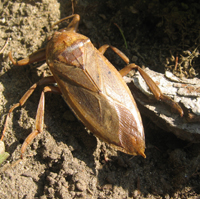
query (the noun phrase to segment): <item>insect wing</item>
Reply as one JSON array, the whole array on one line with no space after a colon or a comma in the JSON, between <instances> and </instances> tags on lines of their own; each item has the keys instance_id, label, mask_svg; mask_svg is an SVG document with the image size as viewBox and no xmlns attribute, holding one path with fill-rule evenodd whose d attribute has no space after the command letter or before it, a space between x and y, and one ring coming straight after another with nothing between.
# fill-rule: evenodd
<instances>
[{"instance_id":1,"label":"insect wing","mask_svg":"<svg viewBox=\"0 0 200 199\"><path fill-rule=\"evenodd\" d=\"M72 45L63 50L58 56L57 60L49 64L52 71L65 100L75 114L83 123L86 127L102 140L110 144L119 150L133 155L140 154L144 156L144 134L140 115L134 100L126 84L119 73L110 63L92 44L89 39Z\"/></svg>"}]
</instances>

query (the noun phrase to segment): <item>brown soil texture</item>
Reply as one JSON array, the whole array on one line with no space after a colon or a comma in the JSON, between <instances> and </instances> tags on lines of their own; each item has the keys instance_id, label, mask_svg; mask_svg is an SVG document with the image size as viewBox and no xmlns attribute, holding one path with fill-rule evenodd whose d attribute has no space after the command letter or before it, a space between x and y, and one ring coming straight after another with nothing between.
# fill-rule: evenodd
<instances>
[{"instance_id":1,"label":"brown soil texture","mask_svg":"<svg viewBox=\"0 0 200 199\"><path fill-rule=\"evenodd\" d=\"M4 140L6 147L6 151L10 153L10 157L1 165L0 182L0 198L39 198L43 199L48 198L110 198L124 199L129 198L200 198L200 144L189 143L176 138L172 133L163 131L148 119L143 116L146 140L146 160L142 157L135 157L116 151L86 131L84 126L78 121L70 110L61 96L47 93L45 107L44 132L36 137L33 142L27 148L24 159L20 160L20 151L21 145L27 136L34 128L35 116L42 88L40 87L33 94L23 107L17 108L11 116ZM77 0L74 4L74 12L81 16L78 32L89 37L97 48L104 44L112 44L125 53L131 60L141 66L148 67L159 72L164 72L167 58L179 52L186 50L194 50L199 44L199 21L200 6L194 1L172 1L168 4L164 1L141 1L89 0L85 1ZM27 91L29 87L42 78L43 74L50 74L48 67L45 63L38 63L25 66L15 66L9 61L8 52L12 51L13 57L17 59L23 58L46 45L49 36L54 32L50 30L51 25L60 19L72 14L72 0L66 0L18 0L14 1L2 0L0 4L1 11L0 26L0 47L4 45L7 38L11 38L6 48L0 55L0 113L1 117L0 128L3 129L6 114L11 106L19 101L20 97ZM192 11L193 15L187 18L191 20L188 24L183 19L170 20L174 17L167 13L176 8L181 13ZM119 69L125 64L109 49L104 55ZM120 27L126 40L127 49L122 35L114 22ZM194 69L199 71L199 66ZM62 27L68 25L62 23ZM185 27L181 24L183 20ZM197 58L196 63L200 63Z\"/></svg>"}]
</instances>

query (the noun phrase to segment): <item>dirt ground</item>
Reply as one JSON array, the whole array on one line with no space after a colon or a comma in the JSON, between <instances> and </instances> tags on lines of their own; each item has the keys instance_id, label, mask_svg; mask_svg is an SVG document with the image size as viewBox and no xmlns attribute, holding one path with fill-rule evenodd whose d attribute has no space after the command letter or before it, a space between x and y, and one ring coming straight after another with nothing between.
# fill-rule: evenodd
<instances>
[{"instance_id":1,"label":"dirt ground","mask_svg":"<svg viewBox=\"0 0 200 199\"><path fill-rule=\"evenodd\" d=\"M6 151L10 153L10 157L0 166L0 198L42 198L100 198L117 198L121 199L130 198L200 198L200 145L186 142L175 137L172 133L163 131L152 123L148 118L143 117L146 140L146 160L142 157L135 157L116 151L86 131L84 126L77 120L61 97L53 94L46 94L44 132L38 136L27 149L23 160L20 159L20 151L21 145L26 137L34 128L35 115L42 88L38 88L23 107L18 108L11 116L4 140L6 147ZM77 0L74 4L74 12L80 14L81 18L79 32L89 37L97 48L106 43L111 44L124 52L131 60L141 66L148 67L159 72L164 72L166 64L166 59L179 52L186 50L193 51L199 44L199 39L200 24L199 20L200 6L194 1L171 1L166 5L165 1L141 1L89 0L85 1ZM8 58L8 52L12 51L14 57L20 59L45 46L48 38L52 33L49 27L60 19L72 14L72 0L35 0L15 1L1 0L0 5L1 14L0 23L0 45L2 48L8 38L11 38L6 48L0 55L0 113L1 117L0 129L3 129L6 114L11 106L17 102L30 86L39 80L42 76L50 74L48 67L45 63L39 63L18 67L13 65ZM189 25L184 20L184 26L180 24L178 19L170 21L170 10L177 9L182 13L187 11L191 13ZM125 65L115 54L108 50L105 55L119 69ZM122 35L114 22L123 30L127 45L127 48ZM195 68L198 74L199 66ZM197 58L196 63L200 62Z\"/></svg>"}]
</instances>

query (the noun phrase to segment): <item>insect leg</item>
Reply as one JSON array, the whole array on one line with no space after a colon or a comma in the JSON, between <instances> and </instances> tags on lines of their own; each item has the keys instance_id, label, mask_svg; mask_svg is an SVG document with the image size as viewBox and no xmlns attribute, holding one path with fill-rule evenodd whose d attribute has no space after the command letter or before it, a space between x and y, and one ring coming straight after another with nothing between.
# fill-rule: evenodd
<instances>
[{"instance_id":1,"label":"insect leg","mask_svg":"<svg viewBox=\"0 0 200 199\"><path fill-rule=\"evenodd\" d=\"M55 80L53 76L48 76L50 77L45 77L43 78L38 82L32 85L28 90L22 97L17 104L13 105L10 109L6 118L5 124L4 127L1 138L1 140L3 140L5 133L8 121L8 119L10 116L10 115L14 110L16 108L20 106L23 106L24 104L28 99L34 91L38 85L50 84L55 83Z\"/></svg>"},{"instance_id":2,"label":"insect leg","mask_svg":"<svg viewBox=\"0 0 200 199\"><path fill-rule=\"evenodd\" d=\"M69 31L75 32L77 31L80 19L80 16L78 14L75 14L71 15L62 19L57 22L53 24L51 28L52 28L56 25L57 25L62 22L67 20L68 19L73 17L73 18L72 20L66 28L64 28L64 30Z\"/></svg>"},{"instance_id":3,"label":"insect leg","mask_svg":"<svg viewBox=\"0 0 200 199\"><path fill-rule=\"evenodd\" d=\"M41 95L37 110L35 122L35 130L31 133L28 135L23 144L21 148L21 158L22 158L25 151L27 147L31 142L38 134L43 132L44 119L44 115L45 99L45 95L43 95L47 92L51 92L57 94L61 94L61 92L59 88L54 86L46 86L42 92Z\"/></svg>"},{"instance_id":4,"label":"insect leg","mask_svg":"<svg viewBox=\"0 0 200 199\"><path fill-rule=\"evenodd\" d=\"M46 60L46 50L47 49L43 48L39 50L28 56L28 57L23 59L19 61L16 61L12 56L11 50L9 53L9 55L8 53L10 59L14 65L18 66L22 66L27 65L32 63L41 61Z\"/></svg>"},{"instance_id":5,"label":"insect leg","mask_svg":"<svg viewBox=\"0 0 200 199\"><path fill-rule=\"evenodd\" d=\"M100 53L104 54L105 52L108 48L109 47L111 46L107 44L106 44L102 46L98 49Z\"/></svg>"},{"instance_id":6,"label":"insect leg","mask_svg":"<svg viewBox=\"0 0 200 199\"><path fill-rule=\"evenodd\" d=\"M106 44L102 46L98 49L102 54L104 54L106 50L110 47L117 55L121 57L126 64L129 64L129 58L121 51L115 47L114 47L110 45Z\"/></svg>"},{"instance_id":7,"label":"insect leg","mask_svg":"<svg viewBox=\"0 0 200 199\"><path fill-rule=\"evenodd\" d=\"M162 101L170 106L174 110L179 113L181 117L182 117L184 113L182 108L179 105L179 104L174 101L174 100L167 96L163 94L159 88L156 84L146 72L141 68L135 64L128 64L128 65L119 71L122 76L126 75L129 72L133 69L137 69L138 70L140 74L143 78L153 94L158 101Z\"/></svg>"}]
</instances>

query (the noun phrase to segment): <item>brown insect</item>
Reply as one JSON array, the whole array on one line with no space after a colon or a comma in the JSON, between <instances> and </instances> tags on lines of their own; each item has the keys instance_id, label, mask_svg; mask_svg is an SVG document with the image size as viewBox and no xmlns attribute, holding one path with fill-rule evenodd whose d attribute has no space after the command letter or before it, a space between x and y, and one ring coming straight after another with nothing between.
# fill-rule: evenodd
<instances>
[{"instance_id":1,"label":"brown insect","mask_svg":"<svg viewBox=\"0 0 200 199\"><path fill-rule=\"evenodd\" d=\"M134 64L129 64L129 60L123 53L113 46L108 45L104 45L97 50L91 42L86 36L76 33L80 19L79 15L75 14L58 21L55 25L69 18L73 18L68 27L54 33L52 37L45 48L38 51L23 60L15 61L12 56L10 51L9 57L13 64L20 66L44 60L46 61L53 75L49 77L45 77L31 87L24 95L16 105L12 106L6 119L5 125L1 141L4 136L9 115L15 108L24 104L38 85L50 84L57 83L57 86L46 86L42 92L38 107L36 116L35 129L26 139L23 144L21 150L22 156L27 146L37 135L43 131L44 115L44 93L51 92L61 94L66 102L80 121L92 132L98 137L118 150L131 155L139 155L146 157L145 152L145 137L141 117L131 93L122 76L126 75L131 69L137 69L140 73L150 88L157 100L161 100L167 103L183 116L183 112L180 106L170 98L163 95L153 80L138 66ZM108 46L125 61L127 66L118 72L115 68L103 55Z\"/></svg>"}]
</instances>

